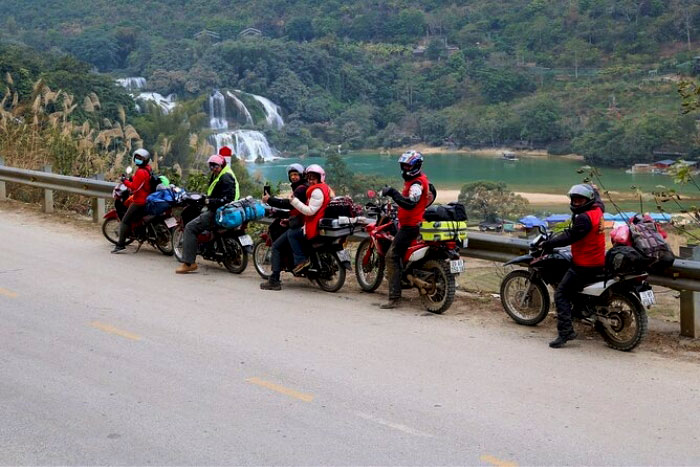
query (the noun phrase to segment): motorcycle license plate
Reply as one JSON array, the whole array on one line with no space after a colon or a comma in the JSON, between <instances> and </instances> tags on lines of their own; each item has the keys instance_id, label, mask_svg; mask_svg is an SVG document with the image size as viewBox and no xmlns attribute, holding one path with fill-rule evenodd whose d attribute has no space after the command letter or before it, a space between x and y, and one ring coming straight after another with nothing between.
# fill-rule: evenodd
<instances>
[{"instance_id":1,"label":"motorcycle license plate","mask_svg":"<svg viewBox=\"0 0 700 467\"><path fill-rule=\"evenodd\" d=\"M656 303L654 293L651 289L646 291L640 292L640 296L642 303L645 307L650 307Z\"/></svg>"},{"instance_id":2,"label":"motorcycle license plate","mask_svg":"<svg viewBox=\"0 0 700 467\"><path fill-rule=\"evenodd\" d=\"M344 250L339 251L337 255L338 255L339 260L342 262L350 262L350 256L347 250L343 249Z\"/></svg>"},{"instance_id":3,"label":"motorcycle license plate","mask_svg":"<svg viewBox=\"0 0 700 467\"><path fill-rule=\"evenodd\" d=\"M168 228L174 228L178 224L177 220L173 217L170 217L164 220L165 224Z\"/></svg>"},{"instance_id":4,"label":"motorcycle license plate","mask_svg":"<svg viewBox=\"0 0 700 467\"><path fill-rule=\"evenodd\" d=\"M239 240L242 246L251 246L253 245L253 241L250 235L243 235L239 237Z\"/></svg>"},{"instance_id":5,"label":"motorcycle license plate","mask_svg":"<svg viewBox=\"0 0 700 467\"><path fill-rule=\"evenodd\" d=\"M450 263L450 271L452 274L456 274L464 272L464 263L463 259L458 259L460 260L451 260Z\"/></svg>"}]
</instances>

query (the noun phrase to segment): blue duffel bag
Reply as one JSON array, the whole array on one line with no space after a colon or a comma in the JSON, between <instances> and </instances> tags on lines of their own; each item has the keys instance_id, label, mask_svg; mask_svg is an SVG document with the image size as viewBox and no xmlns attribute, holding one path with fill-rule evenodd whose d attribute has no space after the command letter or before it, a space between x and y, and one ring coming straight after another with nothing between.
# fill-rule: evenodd
<instances>
[{"instance_id":1,"label":"blue duffel bag","mask_svg":"<svg viewBox=\"0 0 700 467\"><path fill-rule=\"evenodd\" d=\"M265 209L263 205L249 196L248 198L227 204L217 209L215 217L216 224L227 229L240 227L244 223L262 218L265 214Z\"/></svg>"},{"instance_id":2,"label":"blue duffel bag","mask_svg":"<svg viewBox=\"0 0 700 467\"><path fill-rule=\"evenodd\" d=\"M175 195L170 187L165 189L158 190L148 195L146 202L146 211L148 215L161 215L175 203Z\"/></svg>"}]
</instances>

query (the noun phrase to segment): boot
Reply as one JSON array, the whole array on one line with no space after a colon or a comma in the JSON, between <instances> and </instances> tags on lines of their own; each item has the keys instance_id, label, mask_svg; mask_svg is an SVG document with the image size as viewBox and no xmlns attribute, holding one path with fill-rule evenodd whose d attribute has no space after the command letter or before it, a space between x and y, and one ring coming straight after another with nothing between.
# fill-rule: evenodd
<instances>
[{"instance_id":1,"label":"boot","mask_svg":"<svg viewBox=\"0 0 700 467\"><path fill-rule=\"evenodd\" d=\"M389 301L381 305L380 306L381 309L394 309L398 307L399 307L399 299L391 299L390 297Z\"/></svg>"},{"instance_id":2,"label":"boot","mask_svg":"<svg viewBox=\"0 0 700 467\"><path fill-rule=\"evenodd\" d=\"M174 271L178 274L184 274L196 271L198 269L198 265L195 263L190 264L184 263L183 263Z\"/></svg>"},{"instance_id":3,"label":"boot","mask_svg":"<svg viewBox=\"0 0 700 467\"><path fill-rule=\"evenodd\" d=\"M121 251L125 250L125 246L119 245L115 245L115 246L111 252L111 253L115 254L121 252Z\"/></svg>"},{"instance_id":4,"label":"boot","mask_svg":"<svg viewBox=\"0 0 700 467\"><path fill-rule=\"evenodd\" d=\"M270 280L266 281L265 281L260 284L260 289L263 290L267 290L278 291L282 290L281 283L280 281Z\"/></svg>"},{"instance_id":5,"label":"boot","mask_svg":"<svg viewBox=\"0 0 700 467\"><path fill-rule=\"evenodd\" d=\"M572 330L566 333L560 333L557 338L549 343L550 348L560 348L564 346L566 342L575 339L578 335Z\"/></svg>"}]
</instances>

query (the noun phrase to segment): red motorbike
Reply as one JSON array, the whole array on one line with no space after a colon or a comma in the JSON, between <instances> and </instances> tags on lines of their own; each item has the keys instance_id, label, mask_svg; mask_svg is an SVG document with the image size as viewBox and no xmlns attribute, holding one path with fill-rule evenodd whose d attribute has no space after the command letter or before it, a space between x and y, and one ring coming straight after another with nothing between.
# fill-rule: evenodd
<instances>
[{"instance_id":1,"label":"red motorbike","mask_svg":"<svg viewBox=\"0 0 700 467\"><path fill-rule=\"evenodd\" d=\"M460 246L457 239L451 240L426 241L420 235L408 249L403 259L403 269L401 283L404 289L417 288L420 294L422 302L426 309L432 313L441 314L450 307L454 299L456 285L455 276L464 271L464 263L459 254ZM386 254L398 229L397 207L389 201L383 205L370 203L366 206L369 216L376 216L377 221L366 225L365 230L370 237L360 243L355 258L355 273L358 282L363 291L372 292L378 288L384 277Z\"/></svg>"},{"instance_id":2,"label":"red motorbike","mask_svg":"<svg viewBox=\"0 0 700 467\"><path fill-rule=\"evenodd\" d=\"M129 244L136 240L139 244L137 252L144 242L148 242L166 256L171 256L174 252L171 242L172 230L177 225L177 221L172 215L171 210L169 209L159 216L147 215L131 224L125 243ZM122 218L130 204L130 190L121 182L113 189L114 208L105 214L102 229L103 234L107 240L116 245L119 240L119 228ZM131 173L130 166L127 170L127 174Z\"/></svg>"}]
</instances>

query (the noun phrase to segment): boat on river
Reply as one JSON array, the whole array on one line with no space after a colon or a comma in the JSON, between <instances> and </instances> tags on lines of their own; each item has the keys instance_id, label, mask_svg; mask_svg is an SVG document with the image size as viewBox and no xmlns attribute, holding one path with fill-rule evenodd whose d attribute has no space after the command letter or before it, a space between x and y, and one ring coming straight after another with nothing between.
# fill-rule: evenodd
<instances>
[{"instance_id":1,"label":"boat on river","mask_svg":"<svg viewBox=\"0 0 700 467\"><path fill-rule=\"evenodd\" d=\"M517 161L519 160L516 154L512 152L506 151L505 150L502 154L502 158L505 160L510 161Z\"/></svg>"}]
</instances>

